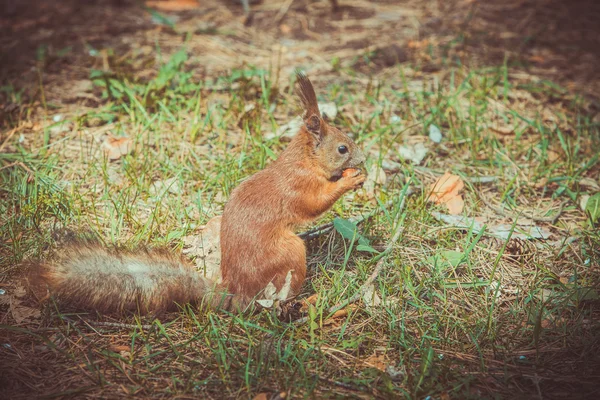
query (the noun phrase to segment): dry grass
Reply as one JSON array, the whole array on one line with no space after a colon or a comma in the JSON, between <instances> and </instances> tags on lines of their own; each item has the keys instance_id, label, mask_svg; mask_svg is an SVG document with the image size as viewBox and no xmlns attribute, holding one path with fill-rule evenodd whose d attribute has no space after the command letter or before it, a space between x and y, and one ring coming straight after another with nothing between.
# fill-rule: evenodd
<instances>
[{"instance_id":1,"label":"dry grass","mask_svg":"<svg viewBox=\"0 0 600 400\"><path fill-rule=\"evenodd\" d=\"M25 22L48 24L56 39L40 55L31 73L24 66L34 58L21 57L22 79L7 69L3 95L0 163L2 228L0 294L0 392L9 398L53 397L252 398L255 394L286 392L293 398L369 398L594 397L598 392L600 317L597 294L600 283L600 235L580 207L581 197L598 192L600 142L595 69L584 68L597 54L577 48L586 54L570 57L579 75L568 74L562 62L569 37L587 29L587 18L549 44L534 11L542 9L547 20L552 2L475 3L380 2L341 0L342 9L332 15L328 1L295 1L282 16L284 1L258 4L249 27L236 3L207 2L200 11L180 14L173 26L153 25L151 17L132 4L120 9L98 4L73 12L73 1L60 2L56 15L42 7L18 17L3 43L9 55L18 45L39 46L40 28ZM42 308L22 289L23 259L49 256L72 231L93 234L108 244L167 246L179 252L184 238L221 210L230 190L243 178L265 166L286 144L266 137L298 114L290 87L292 69L305 68L323 100L335 102L339 111L334 123L352 133L369 155L369 165L383 166L389 179L372 201L360 193L347 196L320 222L375 211L359 228L377 250L385 248L397 216L405 228L374 287L383 305L371 308L361 301L343 317L328 318L328 308L353 296L371 273L376 261L333 232L309 241L311 274L302 297L320 294L306 324L294 327L266 311L251 315L225 315L187 308L157 320L135 316L118 318L69 312L53 304ZM546 241L501 240L445 225L433 218L425 190L410 198L404 210L382 205L399 197L404 184L425 188L447 169L465 178L465 216L486 218L490 226L530 219L553 235ZM113 162L104 158L101 146L108 134L133 138L134 152ZM399 145L422 143L430 150L418 167L398 156ZM431 124L442 128L442 143L434 145L426 135ZM85 45L69 42L69 30L84 38ZM510 11L523 16L518 22L500 17Z\"/></svg>"}]
</instances>

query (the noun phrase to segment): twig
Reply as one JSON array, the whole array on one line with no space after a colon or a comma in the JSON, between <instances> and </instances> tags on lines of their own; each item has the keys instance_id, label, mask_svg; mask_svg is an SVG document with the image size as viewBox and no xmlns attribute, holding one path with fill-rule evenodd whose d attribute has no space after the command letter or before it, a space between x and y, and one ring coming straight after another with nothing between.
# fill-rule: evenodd
<instances>
[{"instance_id":1,"label":"twig","mask_svg":"<svg viewBox=\"0 0 600 400\"><path fill-rule=\"evenodd\" d=\"M32 175L34 175L34 172L22 162L20 161L16 161L14 162L13 162L0 168L0 170L3 170L7 168L10 168L16 165L21 166L21 167Z\"/></svg>"},{"instance_id":2,"label":"twig","mask_svg":"<svg viewBox=\"0 0 600 400\"><path fill-rule=\"evenodd\" d=\"M308 230L297 235L304 240L309 240L319 236L327 233L333 229L333 224L331 221ZM367 213L365 213L355 217L349 218L349 221L355 224L359 224L364 221L369 219L379 212L382 208L377 208ZM406 192L405 197L415 194L419 187L413 188L414 187L409 187ZM397 201L391 200L384 204L383 208L386 209L390 208Z\"/></svg>"},{"instance_id":3,"label":"twig","mask_svg":"<svg viewBox=\"0 0 600 400\"><path fill-rule=\"evenodd\" d=\"M344 301L328 309L328 317L338 311L359 300L373 282L378 276L382 270L388 254L392 251L394 245L398 241L403 230L403 226L398 223L401 216L401 213L406 203L406 198L411 194L415 192L408 188L403 197L395 219L396 229L391 239L388 243L385 249L378 257L379 259L372 274L368 278L359 289L355 295ZM294 325L299 325L308 321L308 316L294 321Z\"/></svg>"},{"instance_id":4,"label":"twig","mask_svg":"<svg viewBox=\"0 0 600 400\"><path fill-rule=\"evenodd\" d=\"M127 328L129 329L142 328L146 330L150 330L154 327L151 325L139 325L135 324L119 323L110 322L96 321L84 321L84 323L96 326L102 326L120 328Z\"/></svg>"},{"instance_id":5,"label":"twig","mask_svg":"<svg viewBox=\"0 0 600 400\"><path fill-rule=\"evenodd\" d=\"M294 0L287 0L281 7L279 11L274 20L275 20L275 25L279 25L287 13L290 7Z\"/></svg>"},{"instance_id":6,"label":"twig","mask_svg":"<svg viewBox=\"0 0 600 400\"><path fill-rule=\"evenodd\" d=\"M17 131L18 128L14 128L7 136L5 140L4 140L0 146L0 152L2 151L12 137Z\"/></svg>"},{"instance_id":7,"label":"twig","mask_svg":"<svg viewBox=\"0 0 600 400\"><path fill-rule=\"evenodd\" d=\"M10 168L20 163L19 161L14 161L16 162L13 162L2 167L0 167L0 171L5 169Z\"/></svg>"},{"instance_id":8,"label":"twig","mask_svg":"<svg viewBox=\"0 0 600 400\"><path fill-rule=\"evenodd\" d=\"M546 222L550 223L554 225L562 213L567 201L565 201L560 204L559 210L552 216L548 217L538 217L531 214L527 214L523 212L519 212L519 215L521 215L536 222ZM487 207L491 209L497 214L503 217L512 218L516 218L519 216L514 213L509 213L502 209L491 204L482 194L478 193L478 195L481 200Z\"/></svg>"},{"instance_id":9,"label":"twig","mask_svg":"<svg viewBox=\"0 0 600 400\"><path fill-rule=\"evenodd\" d=\"M496 182L498 180L498 176L480 176L476 177L469 177L465 179L471 183L475 183L484 184Z\"/></svg>"}]
</instances>

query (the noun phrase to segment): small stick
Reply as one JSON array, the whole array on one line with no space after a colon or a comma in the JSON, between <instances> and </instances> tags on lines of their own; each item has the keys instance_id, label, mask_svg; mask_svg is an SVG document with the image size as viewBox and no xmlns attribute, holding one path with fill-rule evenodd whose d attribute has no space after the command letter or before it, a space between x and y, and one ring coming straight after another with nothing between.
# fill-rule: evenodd
<instances>
[{"instance_id":1,"label":"small stick","mask_svg":"<svg viewBox=\"0 0 600 400\"><path fill-rule=\"evenodd\" d=\"M94 321L83 321L87 324L90 324L96 326L102 326L120 328L127 328L129 329L142 328L146 330L151 330L153 326L151 325L139 325L135 324L119 323L110 322Z\"/></svg>"},{"instance_id":2,"label":"small stick","mask_svg":"<svg viewBox=\"0 0 600 400\"><path fill-rule=\"evenodd\" d=\"M554 225L562 213L567 201L565 201L560 204L559 210L552 216L548 217L539 217L532 215L525 214L524 212L520 212L519 214L536 222L548 222ZM491 204L482 194L478 193L479 197L486 206L491 209L497 214L503 217L512 218L517 218L514 213L508 213L502 209Z\"/></svg>"},{"instance_id":3,"label":"small stick","mask_svg":"<svg viewBox=\"0 0 600 400\"><path fill-rule=\"evenodd\" d=\"M309 240L319 236L327 233L333 229L333 223L329 222L318 226L297 235L304 240ZM365 213L356 217L349 218L349 221L358 224L362 223L364 221L369 219L379 212L381 208L377 208L367 213ZM405 198L416 193L416 188L409 187L406 192ZM395 202L395 200L390 200L384 204L383 208L387 209L391 207Z\"/></svg>"},{"instance_id":4,"label":"small stick","mask_svg":"<svg viewBox=\"0 0 600 400\"><path fill-rule=\"evenodd\" d=\"M348 299L328 309L328 317L338 311L359 300L373 282L378 276L382 270L388 254L392 251L394 245L398 241L403 230L403 228L399 223L400 216L406 202L406 199L410 194L415 193L408 188L402 200L398 211L396 215L395 223L397 224L396 229L392 238L388 243L384 251L379 255L379 259L372 274L368 278L361 286L357 293ZM307 316L294 321L294 325L299 325L308 321L308 316Z\"/></svg>"},{"instance_id":5,"label":"small stick","mask_svg":"<svg viewBox=\"0 0 600 400\"><path fill-rule=\"evenodd\" d=\"M279 11L274 20L276 25L279 25L287 13L290 7L294 0L287 0L281 7Z\"/></svg>"},{"instance_id":6,"label":"small stick","mask_svg":"<svg viewBox=\"0 0 600 400\"><path fill-rule=\"evenodd\" d=\"M13 128L7 136L6 138L0 146L0 152L2 151L12 137L17 131L18 128Z\"/></svg>"}]
</instances>

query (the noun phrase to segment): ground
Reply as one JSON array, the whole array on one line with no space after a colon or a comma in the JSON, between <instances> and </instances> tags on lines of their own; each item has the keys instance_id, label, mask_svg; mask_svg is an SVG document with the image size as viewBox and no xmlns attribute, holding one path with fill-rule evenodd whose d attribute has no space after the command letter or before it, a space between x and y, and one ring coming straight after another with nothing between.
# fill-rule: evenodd
<instances>
[{"instance_id":1,"label":"ground","mask_svg":"<svg viewBox=\"0 0 600 400\"><path fill-rule=\"evenodd\" d=\"M595 1L378 1L340 0L336 11L329 1L253 1L249 17L237 1L203 1L190 10L171 12L128 0L27 2L0 2L1 83L0 98L0 290L0 394L5 398L59 397L106 398L250 398L283 393L290 398L595 398L600 383L600 236L598 232L600 121L600 34L597 25L600 7ZM383 170L387 178L343 198L315 226L365 215L358 225L363 247L358 248L339 222L335 229L308 235L309 276L299 300L313 298L305 323L290 324L268 309L248 315L228 315L189 307L158 319L136 316L113 317L70 311L51 301L39 304L25 288L29 260L49 259L71 236L93 235L109 247L166 247L178 253L209 219L219 214L233 186L271 161L286 145L280 129L299 114L291 84L297 67L310 75L321 101L336 103L334 124L351 134L368 155L367 166L372 176ZM431 186L446 170L464 181L462 215L486 225L485 230L453 223L446 207L428 201ZM382 267L370 292L333 317L327 309L353 298L378 265ZM410 161L415 148L423 150L422 159ZM391 247L379 263L377 254Z\"/></svg>"}]
</instances>

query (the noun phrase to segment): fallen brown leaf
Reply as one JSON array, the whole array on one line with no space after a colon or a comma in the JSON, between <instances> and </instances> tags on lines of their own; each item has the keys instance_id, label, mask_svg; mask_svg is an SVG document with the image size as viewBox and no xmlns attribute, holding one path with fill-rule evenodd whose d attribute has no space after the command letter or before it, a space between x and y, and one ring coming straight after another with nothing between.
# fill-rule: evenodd
<instances>
[{"instance_id":1,"label":"fallen brown leaf","mask_svg":"<svg viewBox=\"0 0 600 400\"><path fill-rule=\"evenodd\" d=\"M567 277L559 277L559 281L564 285L568 284L569 282L569 278Z\"/></svg>"},{"instance_id":2,"label":"fallen brown leaf","mask_svg":"<svg viewBox=\"0 0 600 400\"><path fill-rule=\"evenodd\" d=\"M314 294L305 299L305 301L312 305L316 304L316 303L318 299L318 294Z\"/></svg>"},{"instance_id":3,"label":"fallen brown leaf","mask_svg":"<svg viewBox=\"0 0 600 400\"><path fill-rule=\"evenodd\" d=\"M125 351L129 351L131 346L121 345L112 344L108 346L110 350L116 353L119 353Z\"/></svg>"},{"instance_id":4,"label":"fallen brown leaf","mask_svg":"<svg viewBox=\"0 0 600 400\"><path fill-rule=\"evenodd\" d=\"M184 248L183 253L189 257L195 257L196 268L208 278L221 282L221 277L220 264L221 260L220 239L220 232L221 216L215 216L209 220L207 224L200 228L200 233L197 235L191 235L183 238L184 244Z\"/></svg>"},{"instance_id":5,"label":"fallen brown leaf","mask_svg":"<svg viewBox=\"0 0 600 400\"><path fill-rule=\"evenodd\" d=\"M334 319L343 317L347 316L350 312L356 310L357 306L355 305L350 305L347 307L337 311L333 314L331 318L335 318Z\"/></svg>"},{"instance_id":6,"label":"fallen brown leaf","mask_svg":"<svg viewBox=\"0 0 600 400\"><path fill-rule=\"evenodd\" d=\"M292 30L290 26L285 24L281 24L280 27L280 31L284 34L289 34Z\"/></svg>"},{"instance_id":7,"label":"fallen brown leaf","mask_svg":"<svg viewBox=\"0 0 600 400\"><path fill-rule=\"evenodd\" d=\"M311 305L315 305L318 299L318 294L315 293L302 301L302 304L300 310L301 312L308 313L309 308Z\"/></svg>"},{"instance_id":8,"label":"fallen brown leaf","mask_svg":"<svg viewBox=\"0 0 600 400\"><path fill-rule=\"evenodd\" d=\"M387 177L385 171L380 166L374 165L369 169L366 180L363 186L364 191L369 199L374 199L376 196L376 188L383 186L387 182Z\"/></svg>"},{"instance_id":9,"label":"fallen brown leaf","mask_svg":"<svg viewBox=\"0 0 600 400\"><path fill-rule=\"evenodd\" d=\"M125 155L130 154L133 150L133 139L126 137L114 137L109 135L102 144L102 148L105 154L109 160L116 160L120 158Z\"/></svg>"},{"instance_id":10,"label":"fallen brown leaf","mask_svg":"<svg viewBox=\"0 0 600 400\"><path fill-rule=\"evenodd\" d=\"M19 301L14 300L11 302L10 309L11 313L17 324L20 324L25 321L39 318L41 315L40 310L21 305Z\"/></svg>"},{"instance_id":11,"label":"fallen brown leaf","mask_svg":"<svg viewBox=\"0 0 600 400\"><path fill-rule=\"evenodd\" d=\"M560 158L560 154L559 153L552 150L548 150L547 154L548 156L548 161L550 162L554 162Z\"/></svg>"},{"instance_id":12,"label":"fallen brown leaf","mask_svg":"<svg viewBox=\"0 0 600 400\"><path fill-rule=\"evenodd\" d=\"M386 360L384 355L382 354L377 355L376 352L372 355L363 361L370 366L380 370L385 371L387 364L388 364Z\"/></svg>"},{"instance_id":13,"label":"fallen brown leaf","mask_svg":"<svg viewBox=\"0 0 600 400\"><path fill-rule=\"evenodd\" d=\"M282 400L287 398L287 393L285 392L279 392L281 393L277 393L270 395L266 393L261 393L257 395L252 399L255 400Z\"/></svg>"},{"instance_id":14,"label":"fallen brown leaf","mask_svg":"<svg viewBox=\"0 0 600 400\"><path fill-rule=\"evenodd\" d=\"M546 59L542 56L537 55L533 55L529 57L529 61L536 63L543 63L545 60Z\"/></svg>"},{"instance_id":15,"label":"fallen brown leaf","mask_svg":"<svg viewBox=\"0 0 600 400\"><path fill-rule=\"evenodd\" d=\"M429 40L425 39L424 40L418 41L413 40L409 40L407 44L407 47L411 49L420 49L428 46L429 44Z\"/></svg>"},{"instance_id":16,"label":"fallen brown leaf","mask_svg":"<svg viewBox=\"0 0 600 400\"><path fill-rule=\"evenodd\" d=\"M428 201L432 201L438 204L445 204L447 207L451 215L456 215L461 213L464 207L464 202L461 195L459 193L464 187L464 183L460 177L446 172L443 176L439 178L431 187Z\"/></svg>"}]
</instances>

